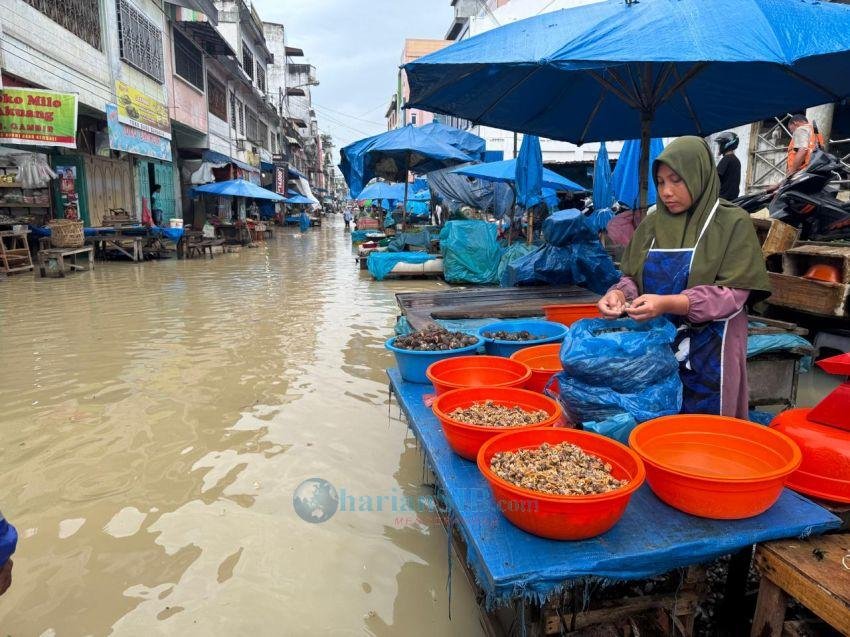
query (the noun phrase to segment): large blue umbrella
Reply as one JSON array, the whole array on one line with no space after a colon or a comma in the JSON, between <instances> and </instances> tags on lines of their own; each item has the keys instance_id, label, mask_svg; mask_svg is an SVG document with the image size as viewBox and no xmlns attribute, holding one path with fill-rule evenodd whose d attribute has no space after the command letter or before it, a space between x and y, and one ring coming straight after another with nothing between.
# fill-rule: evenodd
<instances>
[{"instance_id":1,"label":"large blue umbrella","mask_svg":"<svg viewBox=\"0 0 850 637\"><path fill-rule=\"evenodd\" d=\"M411 91L408 106L461 117L474 122L577 143L610 139L641 138L641 157L648 158L650 138L694 133L702 135L793 110L850 97L850 74L841 70L850 67L850 7L839 4L791 0L644 0L634 3L610 0L523 19L455 44L404 65ZM641 163L641 191L644 204L648 173Z\"/></svg>"},{"instance_id":2,"label":"large blue umbrella","mask_svg":"<svg viewBox=\"0 0 850 637\"><path fill-rule=\"evenodd\" d=\"M296 194L281 200L285 203L294 205L298 205L317 204L318 201L309 197L300 194Z\"/></svg>"},{"instance_id":3,"label":"large blue umbrella","mask_svg":"<svg viewBox=\"0 0 850 637\"><path fill-rule=\"evenodd\" d=\"M609 208L613 205L615 196L612 184L612 175L606 143L602 141L599 152L597 156L594 168L592 201L596 210Z\"/></svg>"},{"instance_id":4,"label":"large blue umbrella","mask_svg":"<svg viewBox=\"0 0 850 637\"><path fill-rule=\"evenodd\" d=\"M542 152L539 139L536 135L525 135L516 161L516 200L519 205L525 208L529 208L541 202L543 174Z\"/></svg>"},{"instance_id":5,"label":"large blue umbrella","mask_svg":"<svg viewBox=\"0 0 850 637\"><path fill-rule=\"evenodd\" d=\"M358 200L371 199L402 200L404 197L404 184L398 183L390 183L381 181L377 181L370 184L363 189L357 197Z\"/></svg>"},{"instance_id":6,"label":"large blue umbrella","mask_svg":"<svg viewBox=\"0 0 850 637\"><path fill-rule=\"evenodd\" d=\"M284 197L278 194L242 179L237 179L226 181L213 183L195 187L195 191L214 195L225 196L243 197L276 201L284 201Z\"/></svg>"},{"instance_id":7,"label":"large blue umbrella","mask_svg":"<svg viewBox=\"0 0 850 637\"><path fill-rule=\"evenodd\" d=\"M622 202L632 209L638 209L640 196L639 181L641 156L639 140L630 140L625 142L611 178L611 185L616 199ZM649 158L645 161L647 166L651 166L654 161L664 148L662 140L658 139L651 139ZM651 205L655 203L657 198L656 188L653 180L649 180L646 200L646 204Z\"/></svg>"},{"instance_id":8,"label":"large blue umbrella","mask_svg":"<svg viewBox=\"0 0 850 637\"><path fill-rule=\"evenodd\" d=\"M476 158L451 145L452 137L447 133L439 134L434 128L418 127L408 125L354 143L341 149L341 161L339 166L353 196L359 193L368 182L376 177L390 181L407 183L409 173L423 174L442 168L471 161Z\"/></svg>"},{"instance_id":9,"label":"large blue umbrella","mask_svg":"<svg viewBox=\"0 0 850 637\"><path fill-rule=\"evenodd\" d=\"M484 139L469 132L434 121L428 124L421 126L419 130L426 134L452 146L476 160L483 160L486 147L486 143Z\"/></svg>"},{"instance_id":10,"label":"large blue umbrella","mask_svg":"<svg viewBox=\"0 0 850 637\"><path fill-rule=\"evenodd\" d=\"M516 180L517 166L517 158L495 162L457 167L452 172L481 179L485 181L492 181L511 184ZM585 188L549 169L543 167L542 176L542 187L549 188L559 191L585 191Z\"/></svg>"}]
</instances>

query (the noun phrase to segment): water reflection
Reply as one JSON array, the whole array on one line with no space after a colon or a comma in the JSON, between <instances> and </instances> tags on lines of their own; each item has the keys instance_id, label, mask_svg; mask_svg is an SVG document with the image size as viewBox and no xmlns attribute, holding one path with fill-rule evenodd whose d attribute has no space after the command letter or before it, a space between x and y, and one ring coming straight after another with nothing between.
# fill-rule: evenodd
<instances>
[{"instance_id":1,"label":"water reflection","mask_svg":"<svg viewBox=\"0 0 850 637\"><path fill-rule=\"evenodd\" d=\"M2 509L22 532L13 587L0 601L0 627L9 635L220 635L324 632L420 635L479 633L468 587L454 584L453 621L448 621L446 539L435 520L399 521L391 511L341 511L325 524L308 525L293 513L292 490L306 478L319 476L352 493L377 495L418 489L422 465L403 422L388 419L385 368L391 359L383 348L397 313L395 291L434 288L433 282L374 283L354 267L348 236L337 226L301 235L289 229L262 247L206 260L114 263L60 280L16 276L0 283L0 372Z\"/></svg>"}]
</instances>

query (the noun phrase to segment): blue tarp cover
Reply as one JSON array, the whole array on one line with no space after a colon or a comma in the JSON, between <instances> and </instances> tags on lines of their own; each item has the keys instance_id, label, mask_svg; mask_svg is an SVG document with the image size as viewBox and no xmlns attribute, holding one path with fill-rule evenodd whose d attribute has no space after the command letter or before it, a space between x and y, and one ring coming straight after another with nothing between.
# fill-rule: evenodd
<instances>
[{"instance_id":1,"label":"blue tarp cover","mask_svg":"<svg viewBox=\"0 0 850 637\"><path fill-rule=\"evenodd\" d=\"M606 142L602 141L595 163L594 168L592 197L594 208L598 210L611 207L614 202L614 194L612 182L612 174Z\"/></svg>"},{"instance_id":2,"label":"blue tarp cover","mask_svg":"<svg viewBox=\"0 0 850 637\"><path fill-rule=\"evenodd\" d=\"M480 124L574 142L633 139L641 136L640 104L656 104L650 132L653 137L705 134L822 103L839 101L850 95L850 74L834 71L850 67L850 7L839 3L787 0L644 0L628 5L621 0L609 0L529 17L464 40L404 65L411 92L406 106L468 119ZM615 71L620 81L598 82L608 69ZM642 79L645 69L650 75L649 82Z\"/></svg>"},{"instance_id":3,"label":"blue tarp cover","mask_svg":"<svg viewBox=\"0 0 850 637\"><path fill-rule=\"evenodd\" d=\"M484 221L449 221L440 232L440 245L444 260L444 279L450 283L498 284L498 271L502 249L497 240L497 229L495 225Z\"/></svg>"},{"instance_id":4,"label":"blue tarp cover","mask_svg":"<svg viewBox=\"0 0 850 637\"><path fill-rule=\"evenodd\" d=\"M611 178L611 182L616 199L622 202L632 209L637 209L639 205L639 178L640 156L640 140L628 140L624 144ZM649 164L650 168L657 157L663 150L663 142L659 139L651 139L650 146ZM657 199L656 183L649 172L647 205L653 205Z\"/></svg>"},{"instance_id":5,"label":"blue tarp cover","mask_svg":"<svg viewBox=\"0 0 850 637\"><path fill-rule=\"evenodd\" d=\"M378 181L368 185L361 191L357 197L358 200L372 199L397 200L403 200L404 196L404 184L400 183L390 183L382 181Z\"/></svg>"},{"instance_id":6,"label":"blue tarp cover","mask_svg":"<svg viewBox=\"0 0 850 637\"><path fill-rule=\"evenodd\" d=\"M435 476L437 485L468 548L467 560L484 592L489 606L505 603L512 598L542 600L560 591L565 582L586 579L609 581L636 580L660 575L674 569L705 562L763 541L819 534L839 526L841 522L827 510L786 489L777 503L764 514L745 520L723 521L698 518L675 510L658 500L646 484L634 494L624 515L615 527L600 537L582 541L553 541L530 535L512 525L497 509L488 486L475 464L454 454L448 445L439 422L423 401L423 395L433 393L433 386L405 383L396 370L392 369L387 372L400 404Z\"/></svg>"},{"instance_id":7,"label":"blue tarp cover","mask_svg":"<svg viewBox=\"0 0 850 637\"><path fill-rule=\"evenodd\" d=\"M383 280L392 270L397 263L405 263L420 264L437 259L439 255L430 254L422 252L373 252L369 254L367 261L367 267L373 278L379 281Z\"/></svg>"},{"instance_id":8,"label":"blue tarp cover","mask_svg":"<svg viewBox=\"0 0 850 637\"><path fill-rule=\"evenodd\" d=\"M540 203L542 198L543 174L542 152L539 139L536 135L524 135L516 163L515 188L517 205L527 209Z\"/></svg>"},{"instance_id":9,"label":"blue tarp cover","mask_svg":"<svg viewBox=\"0 0 850 637\"><path fill-rule=\"evenodd\" d=\"M466 176L480 179L486 181L492 181L502 183L513 183L515 180L517 159L463 166L452 170L451 172ZM573 191L580 192L587 189L549 169L544 168L542 186L558 191Z\"/></svg>"}]
</instances>

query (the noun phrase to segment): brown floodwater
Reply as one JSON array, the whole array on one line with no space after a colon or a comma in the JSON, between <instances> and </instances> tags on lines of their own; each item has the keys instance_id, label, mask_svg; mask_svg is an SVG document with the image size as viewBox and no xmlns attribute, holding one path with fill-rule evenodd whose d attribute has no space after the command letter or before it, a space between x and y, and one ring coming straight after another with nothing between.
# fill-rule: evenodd
<instances>
[{"instance_id":1,"label":"brown floodwater","mask_svg":"<svg viewBox=\"0 0 850 637\"><path fill-rule=\"evenodd\" d=\"M385 369L393 361L383 346L397 315L394 292L438 288L437 281L376 283L354 266L349 236L337 224L303 234L284 228L265 246L207 260L99 263L94 272L42 280L26 274L0 281L0 508L20 532L12 589L0 599L0 632L4 637L112 635L481 635L472 592L455 560L449 620L447 539L433 515L376 506L424 493L421 457L394 404L389 408ZM340 511L323 523L307 523L295 511L292 494L305 479L326 479L340 492L372 501L373 511Z\"/></svg>"}]
</instances>

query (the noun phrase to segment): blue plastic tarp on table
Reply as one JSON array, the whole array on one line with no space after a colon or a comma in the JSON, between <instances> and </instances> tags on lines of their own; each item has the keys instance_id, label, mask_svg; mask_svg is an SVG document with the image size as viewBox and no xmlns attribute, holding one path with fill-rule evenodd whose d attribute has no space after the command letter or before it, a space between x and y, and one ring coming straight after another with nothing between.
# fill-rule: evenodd
<instances>
[{"instance_id":1,"label":"blue plastic tarp on table","mask_svg":"<svg viewBox=\"0 0 850 637\"><path fill-rule=\"evenodd\" d=\"M369 254L367 261L367 267L373 278L379 281L383 280L392 270L399 263L403 263L420 264L437 259L439 255L430 254L422 252L373 252Z\"/></svg>"},{"instance_id":2,"label":"blue plastic tarp on table","mask_svg":"<svg viewBox=\"0 0 850 637\"><path fill-rule=\"evenodd\" d=\"M750 519L729 521L703 519L680 512L660 502L646 484L635 493L624 515L616 526L602 536L582 541L565 542L549 540L528 534L509 523L497 509L488 486L476 465L455 455L449 447L438 421L422 398L434 391L432 386L406 383L394 368L388 371L392 387L435 475L438 488L468 548L467 560L485 594L488 607L519 597L540 601L559 591L566 582L588 579L606 582L642 579L657 576L678 568L706 562L756 543L774 539L804 537L839 527L841 521L826 510L794 492L785 489L775 505L765 513Z\"/></svg>"}]
</instances>

